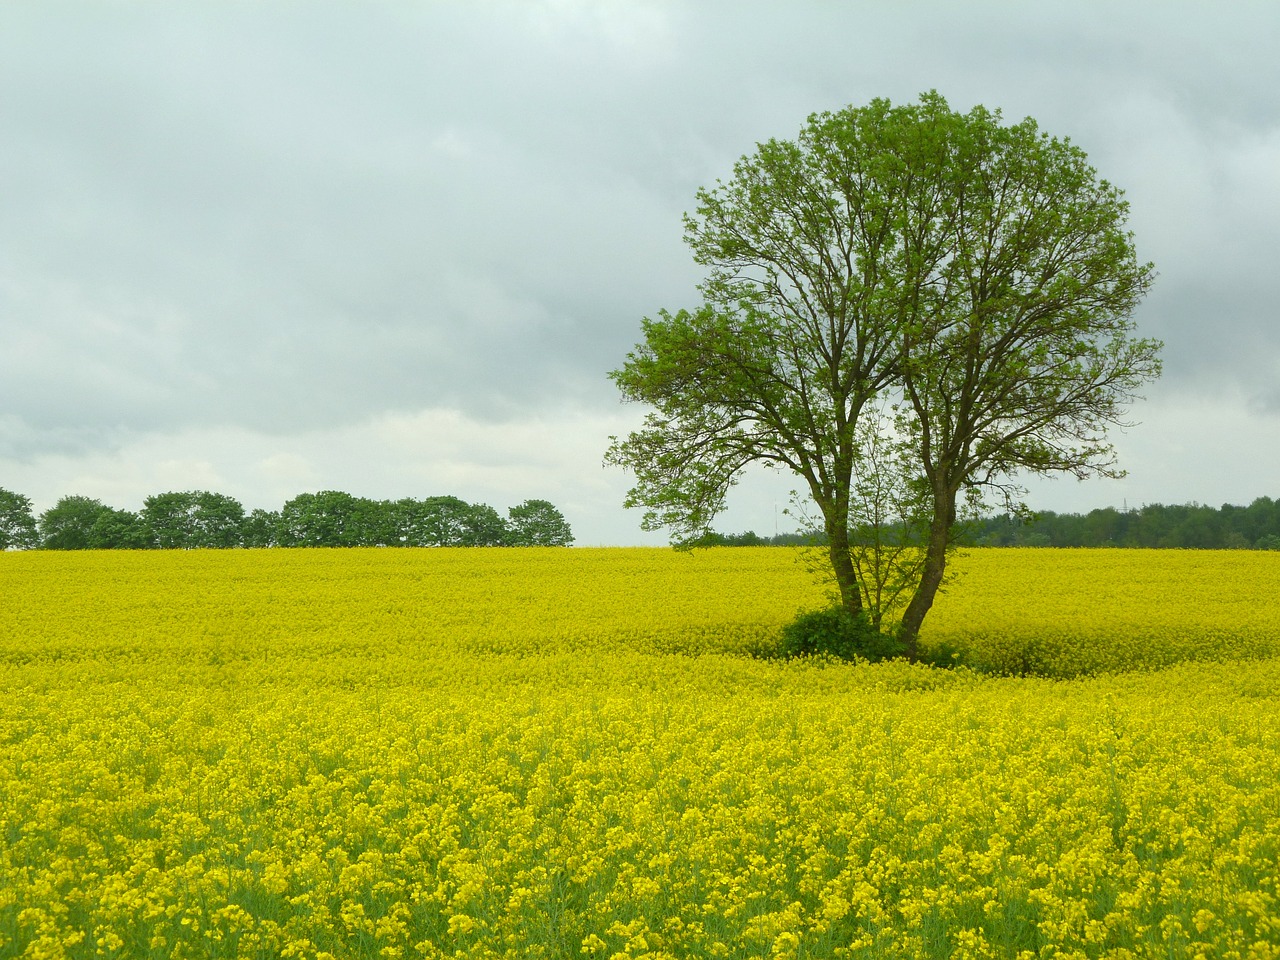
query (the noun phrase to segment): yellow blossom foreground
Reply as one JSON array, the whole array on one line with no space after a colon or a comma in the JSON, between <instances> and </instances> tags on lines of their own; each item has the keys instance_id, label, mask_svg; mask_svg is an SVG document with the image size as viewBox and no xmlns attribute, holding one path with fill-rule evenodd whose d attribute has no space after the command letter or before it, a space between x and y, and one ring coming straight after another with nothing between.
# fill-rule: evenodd
<instances>
[{"instance_id":1,"label":"yellow blossom foreground","mask_svg":"<svg viewBox=\"0 0 1280 960\"><path fill-rule=\"evenodd\" d=\"M842 665L756 660L798 608L820 605L822 593L787 549L722 549L686 556L659 549L162 552L0 554L0 956L61 957L1191 957L1280 958L1280 612L1280 554L975 550L927 625L926 640L994 668L1076 674L1145 667L1070 680L995 677L901 665Z\"/></svg>"}]
</instances>

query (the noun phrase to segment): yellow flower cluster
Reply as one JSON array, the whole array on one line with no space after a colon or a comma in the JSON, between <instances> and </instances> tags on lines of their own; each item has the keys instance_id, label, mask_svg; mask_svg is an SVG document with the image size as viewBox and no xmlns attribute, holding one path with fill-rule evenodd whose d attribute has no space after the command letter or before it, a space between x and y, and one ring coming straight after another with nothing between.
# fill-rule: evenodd
<instances>
[{"instance_id":1,"label":"yellow flower cluster","mask_svg":"<svg viewBox=\"0 0 1280 960\"><path fill-rule=\"evenodd\" d=\"M938 601L925 624L924 645L952 647L978 668L1063 677L1107 671L1157 668L1189 660L1217 660L1280 656L1280 552L1260 551L979 549L961 556L955 565L960 577Z\"/></svg>"},{"instance_id":2,"label":"yellow flower cluster","mask_svg":"<svg viewBox=\"0 0 1280 960\"><path fill-rule=\"evenodd\" d=\"M823 592L794 551L768 548L700 551L684 555L667 549L571 549L519 548L381 549L372 548L154 552L134 551L0 553L0 584L8 608L0 611L0 655L12 660L192 658L357 657L408 647L414 651L540 655L622 648L652 653L756 652L773 648L782 625L803 609L823 604Z\"/></svg>"},{"instance_id":3,"label":"yellow flower cluster","mask_svg":"<svg viewBox=\"0 0 1280 960\"><path fill-rule=\"evenodd\" d=\"M298 551L0 556L0 957L565 957L668 960L690 957L1226 958L1280 960L1280 659L1195 663L1070 681L991 677L898 664L852 665L750 659L800 607L820 604L821 593L789 551L726 549L686 557L661 550ZM950 638L967 592L984 590L982 564L1003 562L1003 553L979 551L938 613ZM1187 605L1187 630L1226 629L1222 611L1199 613ZM1097 589L1073 553L1060 556L1082 595ZM1082 624L1107 612L1094 601L1077 608Z\"/></svg>"}]
</instances>

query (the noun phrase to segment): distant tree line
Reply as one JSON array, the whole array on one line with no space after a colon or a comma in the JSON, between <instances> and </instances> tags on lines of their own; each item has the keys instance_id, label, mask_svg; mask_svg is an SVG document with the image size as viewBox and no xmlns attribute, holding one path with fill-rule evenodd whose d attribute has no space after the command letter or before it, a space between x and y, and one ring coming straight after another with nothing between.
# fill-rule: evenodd
<instances>
[{"instance_id":1,"label":"distant tree line","mask_svg":"<svg viewBox=\"0 0 1280 960\"><path fill-rule=\"evenodd\" d=\"M423 499L373 500L335 491L299 494L276 511L257 509L248 512L232 497L206 491L169 492L147 497L140 512L116 509L88 496L66 496L37 517L28 497L0 488L0 549L180 549L258 547L429 546L567 546L575 540L568 523L559 509L546 500L529 500L509 509L505 518L487 504L471 504L450 495Z\"/></svg>"},{"instance_id":2,"label":"distant tree line","mask_svg":"<svg viewBox=\"0 0 1280 960\"><path fill-rule=\"evenodd\" d=\"M1125 511L1107 507L1080 514L1043 511L1024 519L1003 515L978 522L971 533L972 542L980 545L1003 546L1177 548L1208 549L1280 549L1280 502L1264 495L1247 506L1225 504L1217 508L1199 504L1170 505L1152 504Z\"/></svg>"},{"instance_id":3,"label":"distant tree line","mask_svg":"<svg viewBox=\"0 0 1280 960\"><path fill-rule=\"evenodd\" d=\"M1280 500L1261 496L1246 507L1224 504L1219 509L1199 504L1170 505L1152 504L1126 511L1105 508L1079 514L1044 511L1023 518L1006 514L969 523L965 541L978 546L1179 548L1190 549L1249 549L1280 550ZM823 532L789 533L763 537L751 532L726 534L710 531L687 544L691 546L713 546L826 545Z\"/></svg>"}]
</instances>

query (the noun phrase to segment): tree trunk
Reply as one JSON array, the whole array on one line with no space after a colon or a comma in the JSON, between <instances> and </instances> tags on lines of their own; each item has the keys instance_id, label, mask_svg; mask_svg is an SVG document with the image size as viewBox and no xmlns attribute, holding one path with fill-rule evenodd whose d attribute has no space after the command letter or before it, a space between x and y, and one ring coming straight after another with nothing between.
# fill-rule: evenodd
<instances>
[{"instance_id":1,"label":"tree trunk","mask_svg":"<svg viewBox=\"0 0 1280 960\"><path fill-rule=\"evenodd\" d=\"M955 493L948 491L935 496L935 510L930 525L925 562L920 581L904 614L899 630L899 639L904 643L906 657L913 662L918 658L918 636L924 620L932 605L944 578L946 567L947 551L955 521Z\"/></svg>"},{"instance_id":2,"label":"tree trunk","mask_svg":"<svg viewBox=\"0 0 1280 960\"><path fill-rule=\"evenodd\" d=\"M827 530L830 558L839 589L842 607L855 616L862 612L862 597L855 569L850 555L847 522L827 522Z\"/></svg>"}]
</instances>

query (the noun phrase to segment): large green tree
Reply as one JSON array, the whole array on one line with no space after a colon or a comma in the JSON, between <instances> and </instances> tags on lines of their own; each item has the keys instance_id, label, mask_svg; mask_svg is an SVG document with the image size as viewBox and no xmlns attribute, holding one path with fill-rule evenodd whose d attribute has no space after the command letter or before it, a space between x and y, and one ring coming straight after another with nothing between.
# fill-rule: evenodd
<instances>
[{"instance_id":1,"label":"large green tree","mask_svg":"<svg viewBox=\"0 0 1280 960\"><path fill-rule=\"evenodd\" d=\"M701 304L643 320L643 340L612 376L625 399L650 406L643 428L612 444L605 459L635 472L627 504L645 508L645 528L667 527L678 541L706 531L744 467L755 462L788 469L801 478L822 519L830 563L844 606L856 614L869 594L850 531L866 526L864 479L878 472L863 421L870 411L897 404L890 445L912 451L895 503L919 503L924 557L901 625L910 649L941 582L963 495L987 487L1008 492L1018 471L1110 472L1115 464L1104 434L1140 383L1158 374L1157 342L1133 338L1132 311L1150 284L1153 269L1135 256L1123 193L1098 177L1079 148L1041 133L1032 119L1008 126L984 107L958 114L935 92L896 107L885 100L811 117L795 141L769 140L735 165L732 177L698 193L696 212L685 218L685 239L705 274Z\"/></svg>"}]
</instances>

